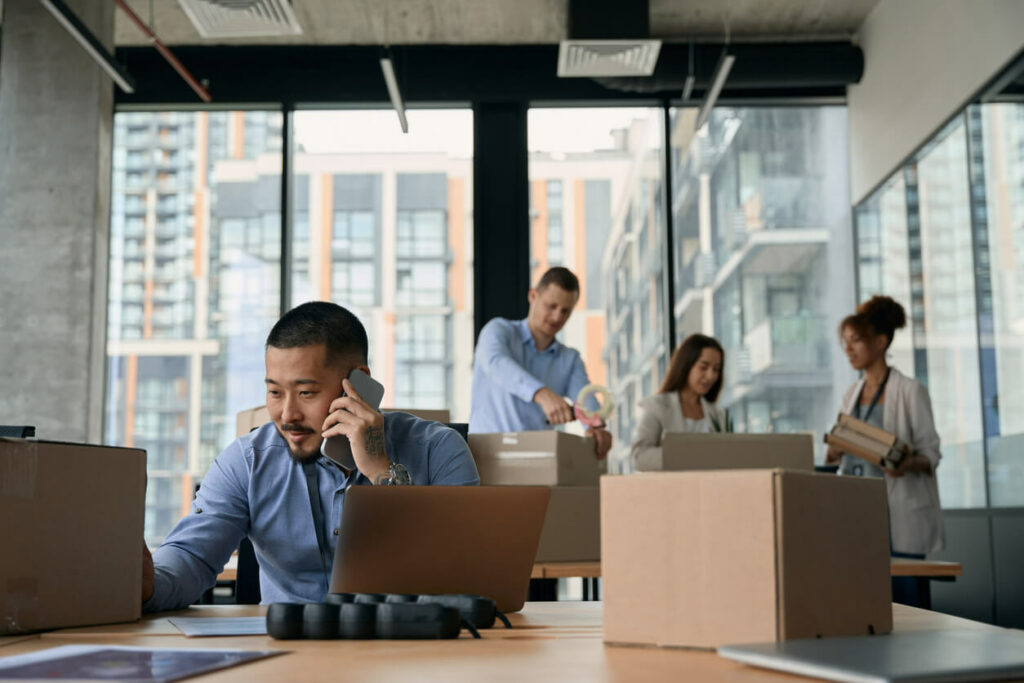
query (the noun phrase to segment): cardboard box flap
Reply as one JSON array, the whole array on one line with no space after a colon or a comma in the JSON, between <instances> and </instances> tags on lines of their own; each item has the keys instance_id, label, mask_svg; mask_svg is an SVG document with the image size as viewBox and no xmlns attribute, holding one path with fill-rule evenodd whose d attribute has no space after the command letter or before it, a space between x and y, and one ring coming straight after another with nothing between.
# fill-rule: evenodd
<instances>
[{"instance_id":1,"label":"cardboard box flap","mask_svg":"<svg viewBox=\"0 0 1024 683\"><path fill-rule=\"evenodd\" d=\"M841 477L778 471L775 476L778 556L780 584L779 639L849 636L891 632L892 628L888 510L885 480L879 478Z\"/></svg>"}]
</instances>

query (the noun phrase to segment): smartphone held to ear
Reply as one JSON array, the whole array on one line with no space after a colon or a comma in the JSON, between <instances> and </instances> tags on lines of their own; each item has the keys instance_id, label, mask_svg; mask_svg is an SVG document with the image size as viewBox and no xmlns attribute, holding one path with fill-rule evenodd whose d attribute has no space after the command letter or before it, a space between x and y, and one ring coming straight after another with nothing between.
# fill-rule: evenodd
<instances>
[{"instance_id":1,"label":"smartphone held to ear","mask_svg":"<svg viewBox=\"0 0 1024 683\"><path fill-rule=\"evenodd\" d=\"M383 386L364 371L357 368L352 370L348 378L357 394L374 410L378 410L385 390ZM344 434L323 439L321 446L321 453L347 470L356 470L356 465L349 440Z\"/></svg>"}]
</instances>

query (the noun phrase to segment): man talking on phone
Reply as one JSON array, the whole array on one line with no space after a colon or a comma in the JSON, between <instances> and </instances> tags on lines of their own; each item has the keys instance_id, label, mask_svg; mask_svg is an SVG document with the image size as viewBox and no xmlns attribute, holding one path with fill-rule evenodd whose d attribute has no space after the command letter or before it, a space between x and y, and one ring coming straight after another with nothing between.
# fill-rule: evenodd
<instances>
[{"instance_id":1,"label":"man talking on phone","mask_svg":"<svg viewBox=\"0 0 1024 683\"><path fill-rule=\"evenodd\" d=\"M565 399L574 400L589 380L579 352L560 343L555 337L568 321L579 298L580 290L578 278L565 267L555 267L548 270L528 293L529 315L523 320L492 319L482 328L476 346L469 431L473 433L486 433L545 430L575 420L573 408ZM612 444L612 435L601 426L586 429L586 434L595 439L595 456L605 458Z\"/></svg>"},{"instance_id":2,"label":"man talking on phone","mask_svg":"<svg viewBox=\"0 0 1024 683\"><path fill-rule=\"evenodd\" d=\"M143 578L143 610L148 612L185 608L215 584L217 575L244 537L251 539L259 565L262 602L318 602L326 597L345 492L351 485L478 485L479 476L465 440L449 427L402 413L382 414L362 398L349 378L357 368L369 376L367 332L356 316L341 306L325 302L309 302L290 310L274 326L266 341L266 393L271 422L235 440L214 461L202 481L191 510L152 554L144 547ZM349 440L353 468L346 468L320 454L324 438Z\"/></svg>"}]
</instances>

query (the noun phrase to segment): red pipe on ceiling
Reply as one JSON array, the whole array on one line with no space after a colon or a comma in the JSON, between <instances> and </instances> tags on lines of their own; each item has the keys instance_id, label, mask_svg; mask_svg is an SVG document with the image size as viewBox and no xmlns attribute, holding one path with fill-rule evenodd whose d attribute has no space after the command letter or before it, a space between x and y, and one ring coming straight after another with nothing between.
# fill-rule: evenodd
<instances>
[{"instance_id":1,"label":"red pipe on ceiling","mask_svg":"<svg viewBox=\"0 0 1024 683\"><path fill-rule=\"evenodd\" d=\"M197 80L175 56L169 48L161 42L156 35L127 4L124 0L115 0L116 5L125 12L128 16L150 40L156 49L201 99L206 103L213 101L209 91L201 84Z\"/></svg>"}]
</instances>

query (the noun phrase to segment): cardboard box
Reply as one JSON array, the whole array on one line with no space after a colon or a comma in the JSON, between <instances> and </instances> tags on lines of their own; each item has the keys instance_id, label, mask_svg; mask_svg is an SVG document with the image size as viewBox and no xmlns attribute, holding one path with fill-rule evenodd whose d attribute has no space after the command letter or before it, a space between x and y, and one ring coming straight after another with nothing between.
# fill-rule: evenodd
<instances>
[{"instance_id":1,"label":"cardboard box","mask_svg":"<svg viewBox=\"0 0 1024 683\"><path fill-rule=\"evenodd\" d=\"M730 644L888 633L892 628L888 514L885 480L777 470L662 472L601 478L602 571L604 583L604 638L605 642L707 648Z\"/></svg>"},{"instance_id":2,"label":"cardboard box","mask_svg":"<svg viewBox=\"0 0 1024 683\"><path fill-rule=\"evenodd\" d=\"M600 561L600 490L598 486L551 486L551 494L537 552L536 562Z\"/></svg>"},{"instance_id":3,"label":"cardboard box","mask_svg":"<svg viewBox=\"0 0 1024 683\"><path fill-rule=\"evenodd\" d=\"M663 471L680 471L722 469L788 469L814 472L814 457L813 436L809 434L732 434L710 433L669 433L663 439Z\"/></svg>"},{"instance_id":4,"label":"cardboard box","mask_svg":"<svg viewBox=\"0 0 1024 683\"><path fill-rule=\"evenodd\" d=\"M147 456L143 450L0 438L0 635L58 628L138 620L141 615L141 575Z\"/></svg>"},{"instance_id":5,"label":"cardboard box","mask_svg":"<svg viewBox=\"0 0 1024 683\"><path fill-rule=\"evenodd\" d=\"M505 433L473 434L468 435L469 446L476 462L482 485L597 486L599 481L599 464L595 455L595 444L593 439L552 430Z\"/></svg>"},{"instance_id":6,"label":"cardboard box","mask_svg":"<svg viewBox=\"0 0 1024 683\"><path fill-rule=\"evenodd\" d=\"M830 433L824 436L824 442L842 452L855 455L877 466L896 469L903 458L910 450L908 445L891 433L848 415L840 414Z\"/></svg>"},{"instance_id":7,"label":"cardboard box","mask_svg":"<svg viewBox=\"0 0 1024 683\"><path fill-rule=\"evenodd\" d=\"M236 419L236 436L241 437L253 430L258 428L264 424L271 421L268 410L265 405L238 412Z\"/></svg>"}]
</instances>

